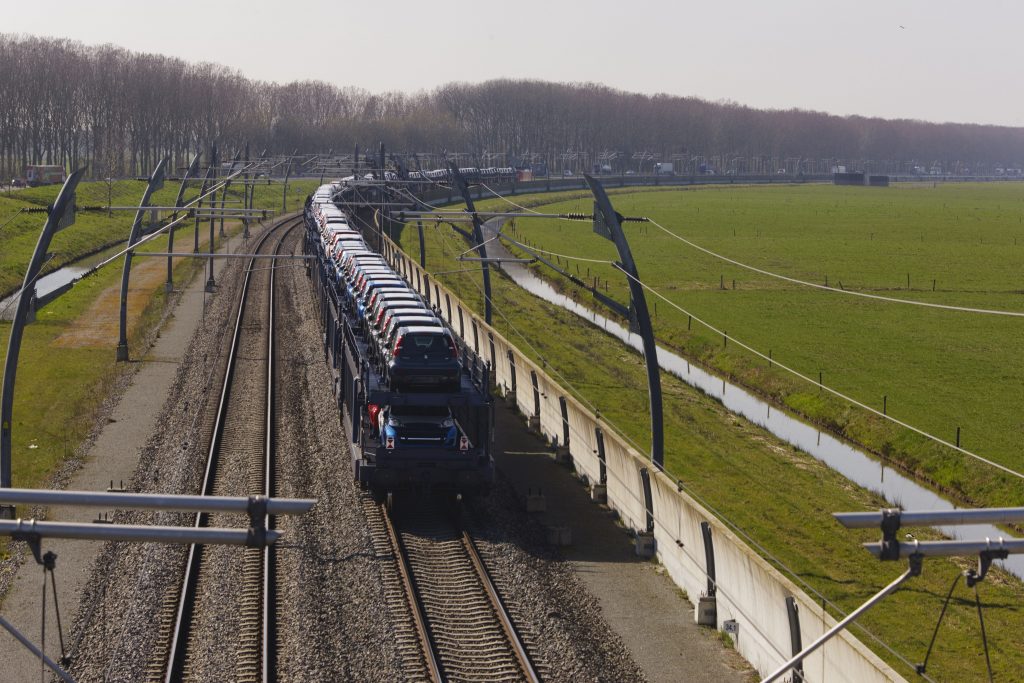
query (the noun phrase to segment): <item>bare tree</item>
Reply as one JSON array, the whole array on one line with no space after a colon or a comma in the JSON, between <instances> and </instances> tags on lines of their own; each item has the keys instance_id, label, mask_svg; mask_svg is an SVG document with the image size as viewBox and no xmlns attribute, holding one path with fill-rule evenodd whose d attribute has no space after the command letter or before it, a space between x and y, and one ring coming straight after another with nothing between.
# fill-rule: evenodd
<instances>
[{"instance_id":1,"label":"bare tree","mask_svg":"<svg viewBox=\"0 0 1024 683\"><path fill-rule=\"evenodd\" d=\"M785 165L825 172L836 162L856 165L870 159L875 171L905 171L917 165L985 171L1024 163L1024 128L838 116L803 110L759 110L729 102L708 102L697 98L629 93L594 83L553 83L536 80L499 79L477 84L450 83L425 93L375 93L313 80L281 84L256 81L224 66L127 51L111 45L88 47L72 41L0 34L0 176L18 176L28 163L89 164L93 177L146 174L157 160L169 154L175 166L214 143L227 151L248 143L275 153L375 146L382 139L394 150L460 150L483 162L485 153L503 153L507 162L529 152L554 160L568 151L595 162L601 150L662 154L662 158L686 158L690 170L700 161L769 174Z\"/></svg>"}]
</instances>

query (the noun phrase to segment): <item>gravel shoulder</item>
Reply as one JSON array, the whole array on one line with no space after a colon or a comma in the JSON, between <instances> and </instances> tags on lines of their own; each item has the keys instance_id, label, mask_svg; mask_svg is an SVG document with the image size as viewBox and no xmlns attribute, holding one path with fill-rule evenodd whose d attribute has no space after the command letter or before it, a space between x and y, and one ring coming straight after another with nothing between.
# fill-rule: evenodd
<instances>
[{"instance_id":1,"label":"gravel shoulder","mask_svg":"<svg viewBox=\"0 0 1024 683\"><path fill-rule=\"evenodd\" d=\"M527 564L540 574L534 584L544 587L547 593L537 597L525 591L537 623L562 622L577 632L578 639L589 644L588 655L600 662L626 657L651 682L693 681L719 683L738 683L758 680L756 673L736 651L726 646L715 631L694 624L694 607L657 563L637 558L630 533L607 507L591 502L587 490L568 468L553 461L549 445L526 428L525 419L501 400L496 409L496 458L504 483L488 503L488 507L500 504L502 523L523 528L515 543L500 543L491 554L499 563L506 555L527 554ZM556 549L545 544L548 527L571 534L571 544ZM545 511L527 514L524 506L527 493L542 493ZM636 680L603 676L603 668L594 677L586 667L579 671L580 680ZM549 611L546 622L541 614L545 608ZM498 504L497 496L511 499Z\"/></svg>"}]
</instances>

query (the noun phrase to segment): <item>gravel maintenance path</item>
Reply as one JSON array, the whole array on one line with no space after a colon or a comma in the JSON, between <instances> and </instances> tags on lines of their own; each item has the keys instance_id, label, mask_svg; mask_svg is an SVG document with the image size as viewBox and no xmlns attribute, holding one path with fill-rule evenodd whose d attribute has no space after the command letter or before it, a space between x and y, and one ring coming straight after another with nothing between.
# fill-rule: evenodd
<instances>
[{"instance_id":1,"label":"gravel maintenance path","mask_svg":"<svg viewBox=\"0 0 1024 683\"><path fill-rule=\"evenodd\" d=\"M539 556L559 558L558 569L573 576L580 586L579 610L601 615L601 622L620 639L626 651L651 683L738 683L760 680L755 671L735 650L725 645L716 630L700 627L694 623L694 607L656 561L637 558L631 536L608 507L591 502L587 489L570 469L553 461L548 444L525 428L524 419L512 408L500 400L496 412L497 447L495 457L504 482L521 509L528 491L543 493L545 511L531 514L529 521L538 537L530 549ZM550 526L571 533L571 544L554 550L541 542ZM608 636L596 631L588 638L596 652L606 645ZM493 555L498 558L518 549L505 543ZM543 609L543 598L533 609ZM566 619L576 618L570 613L559 616Z\"/></svg>"},{"instance_id":2,"label":"gravel maintenance path","mask_svg":"<svg viewBox=\"0 0 1024 683\"><path fill-rule=\"evenodd\" d=\"M138 358L132 348L134 371L125 376L120 395L111 397L103 420L85 453L70 459L53 478L53 486L77 490L104 491L109 485L132 480L150 442L167 427L162 421L184 410L188 403L175 403L182 393L178 386L193 367L202 369L207 359L196 356L191 339L218 335L215 312L222 300L232 298L230 269L222 272L218 261L217 281L230 283L213 295L204 295L205 273L200 273L180 291L154 344ZM0 564L0 588L4 588L2 614L34 642L40 643L40 588L42 571L21 544L12 544L12 558ZM87 594L94 590L93 562L104 550L102 545L91 541L54 540L45 543L43 550L52 550L58 555L56 577L61 615L66 632L78 610L92 608ZM5 631L0 631L0 683L18 683L39 678L40 663ZM87 522L96 518L97 509L61 507L46 511L48 520ZM60 647L51 601L47 617L46 654L58 658ZM228 248L238 251L244 249L242 238L234 238ZM107 339L113 356L116 335ZM175 425L188 434L188 423ZM158 282L165 277L161 269ZM159 477L158 471L149 475Z\"/></svg>"}]
</instances>

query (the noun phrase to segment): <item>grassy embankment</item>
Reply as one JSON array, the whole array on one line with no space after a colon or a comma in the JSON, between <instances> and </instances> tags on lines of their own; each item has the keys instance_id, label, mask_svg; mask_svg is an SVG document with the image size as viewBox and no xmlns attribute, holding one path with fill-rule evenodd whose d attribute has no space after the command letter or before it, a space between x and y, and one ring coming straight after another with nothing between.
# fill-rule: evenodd
<instances>
[{"instance_id":1,"label":"grassy embankment","mask_svg":"<svg viewBox=\"0 0 1024 683\"><path fill-rule=\"evenodd\" d=\"M848 612L896 575L903 567L880 563L859 547L860 542L877 539L877 532L849 532L830 518L831 511L878 508L883 501L764 431L732 416L717 402L663 373L666 408L666 468L817 590ZM897 239L888 215L912 211L903 205L871 208L865 201L894 202L904 194L932 190L892 188L892 194L859 194L822 187L722 189L615 195L614 200L621 213L650 215L669 228L675 225L669 211L685 206L687 235L723 251L745 234L747 251L728 254L779 270L793 263L787 274L817 279L805 258L835 269L846 286L880 286L886 267L876 259L906 257L912 238ZM656 239L654 227L628 227L643 279L693 311L757 347L767 336L775 358L796 364L802 353L815 360L814 352L833 354L832 373L851 382L868 357L886 359L885 387L902 380L900 349L889 349L895 324L914 339L927 338L911 321L912 308L872 315L825 291L817 295L826 301L811 307L810 295L761 279L737 279L737 290L730 289L733 272L696 258L675 240ZM495 326L535 360L542 354L548 365L566 377L583 397L638 444L648 443L645 376L641 358L616 340L570 314L527 295L502 276L494 280ZM913 662L921 660L951 577L969 563L928 559L924 574L860 620ZM1023 626L1020 608L1024 587L1017 580L999 574L981 586L994 669L1000 677L1024 678L1024 658L1015 635ZM939 680L975 680L984 677L984 661L972 598L961 583L928 670ZM673 324L662 302L656 325L659 336L678 346L689 343L696 356L737 376L771 379L774 396L787 380L730 348L718 350L722 340L695 327L687 336L685 317ZM472 307L483 309L478 274L449 272L467 267L452 258L467 247L448 228L427 228L427 264ZM614 258L613 247L592 234L587 224L522 222L519 233L549 250L593 258ZM819 226L835 219L841 209L874 216L875 235L858 220L846 224L846 230L862 229L871 254L859 260L866 273L840 266L865 246L834 227L809 236L796 217ZM1012 308L1013 294L985 295L956 292L943 300ZM966 267L951 270L932 257L933 272L952 289ZM798 386L790 404L830 404L817 391ZM929 215L936 195L907 196L917 215ZM419 247L415 230L404 230L400 240L408 253L416 255ZM890 392L890 408L911 406L910 390ZM589 199L572 200L553 208L588 211ZM624 301L625 282L610 277L609 293ZM863 638L909 679L914 673ZM791 323L787 314L805 322L804 334L782 329ZM872 327L847 340L861 321L870 321ZM989 255L1006 259L1011 240ZM876 249L871 244L885 232L888 243ZM939 321L931 330L961 329ZM728 290L719 290L719 274L726 276ZM898 260L894 277L908 269ZM961 197L958 205L983 206ZM700 213L704 230L693 233ZM928 275L912 270L912 281ZM929 537L928 531L914 530L919 538ZM965 256L963 245L949 250ZM839 412L853 422L852 411ZM603 283L610 270L599 271Z\"/></svg>"},{"instance_id":2,"label":"grassy embankment","mask_svg":"<svg viewBox=\"0 0 1024 683\"><path fill-rule=\"evenodd\" d=\"M92 427L96 413L123 367L114 362L115 337L103 348L54 343L59 337L73 330L103 291L119 287L123 261L119 259L88 278L79 281L70 291L38 312L36 321L26 328L19 360L12 435L13 447L12 479L15 487L36 487L43 484L57 465L82 442ZM75 224L55 237L48 272L114 242L125 240L135 213L115 212L110 218L104 212L81 212ZM45 217L40 213L22 214L0 232L0 289L19 286ZM151 298L139 318L130 324L130 348L136 349L145 333L161 316L165 296L162 280L153 284ZM15 192L13 198L0 198L0 218L13 216L21 206L45 205L56 197L56 186ZM256 207L281 210L281 186L257 187L254 201ZM316 180L290 183L288 211L299 210ZM93 203L101 196L106 203L107 183L82 183L78 193L78 204ZM205 263L182 258L175 267L175 281L180 284ZM175 251L189 251L192 241L192 223L187 221L176 239ZM145 185L136 181L118 181L127 189L115 190L114 199L133 191L137 203ZM173 204L178 185L170 183L154 197L154 204ZM0 365L6 356L10 322L0 320ZM166 251L167 239L159 236L140 250ZM241 229L238 223L225 224L231 234ZM208 227L204 223L200 235L204 245ZM198 190L190 190L185 198L196 196ZM241 198L229 191L228 200ZM144 260L134 260L136 268Z\"/></svg>"},{"instance_id":3,"label":"grassy embankment","mask_svg":"<svg viewBox=\"0 0 1024 683\"><path fill-rule=\"evenodd\" d=\"M960 427L962 447L1017 470L1024 470L1024 432L1018 415L1024 404L1024 322L1019 318L961 313L879 302L806 288L735 267L697 251L652 226L626 225L644 282L687 311L792 368L862 402L888 414L953 443ZM1024 311L1024 293L1019 266L1024 249L1024 186L1018 184L897 187L876 191L826 186L722 188L624 195L616 204L622 214L648 216L689 240L741 262L803 280L907 299L980 308ZM1015 505L1024 500L1021 482L864 411L776 368L694 321L689 331L687 316L648 293L658 338L669 346L751 388L833 432L861 444L905 470L970 504ZM545 249L586 258L614 259L614 248L582 225L552 221L520 221L516 234ZM625 278L610 266L570 261L568 269L600 278L601 287L620 302L629 300ZM587 207L572 201L543 207L560 211ZM555 275L555 286L572 287L565 279ZM551 275L545 267L536 266L540 275Z\"/></svg>"},{"instance_id":4,"label":"grassy embankment","mask_svg":"<svg viewBox=\"0 0 1024 683\"><path fill-rule=\"evenodd\" d=\"M35 209L44 208L55 199L59 185L18 190L8 194L0 194L0 295L14 291L21 286L25 270L45 220L45 213L19 213L20 208ZM55 236L51 250L55 255L43 268L43 275L106 247L122 244L126 240L135 214L131 211L117 211L109 215L104 211L84 210L78 212L74 227ZM77 203L79 207L111 205L118 206L134 206L140 201L146 183L136 180L118 180L109 185L101 181L81 183L77 191ZM255 186L254 207L281 212L282 189L280 184ZM288 211L300 210L306 197L319 183L315 180L298 180L289 182ZM163 206L173 205L180 181L167 181L163 189L154 194L151 204ZM240 208L241 195L240 186L229 188L226 206ZM193 221L185 221L175 230L191 239ZM191 182L184 198L186 202L199 195L197 184Z\"/></svg>"}]
</instances>

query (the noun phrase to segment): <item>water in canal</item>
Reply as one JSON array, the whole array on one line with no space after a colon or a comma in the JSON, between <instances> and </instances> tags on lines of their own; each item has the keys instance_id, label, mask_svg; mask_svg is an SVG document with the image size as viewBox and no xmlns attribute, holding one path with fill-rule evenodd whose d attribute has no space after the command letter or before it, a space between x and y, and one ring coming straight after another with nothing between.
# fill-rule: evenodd
<instances>
[{"instance_id":1,"label":"water in canal","mask_svg":"<svg viewBox=\"0 0 1024 683\"><path fill-rule=\"evenodd\" d=\"M906 510L923 511L957 509L953 503L895 471L858 449L772 406L753 394L696 366L673 352L658 345L659 367L720 400L727 409L766 429L781 439L813 456L861 487L878 492L889 502ZM569 310L642 352L642 339L617 322L600 315L559 292L523 265L516 263L500 263L501 267L516 284L538 297ZM1012 538L1009 534L990 524L938 527L949 538L965 540ZM1024 580L1024 555L1012 555L1007 559L996 562ZM489 257L512 258L511 254L497 241L488 242ZM485 227L485 240L495 236L495 229L489 222Z\"/></svg>"},{"instance_id":2,"label":"water in canal","mask_svg":"<svg viewBox=\"0 0 1024 683\"><path fill-rule=\"evenodd\" d=\"M121 246L116 246L84 258L37 279L36 284L36 296L40 298L69 283L76 281L95 266L121 249ZM13 319L17 306L18 294L16 293L0 301L0 320L9 320Z\"/></svg>"}]
</instances>

